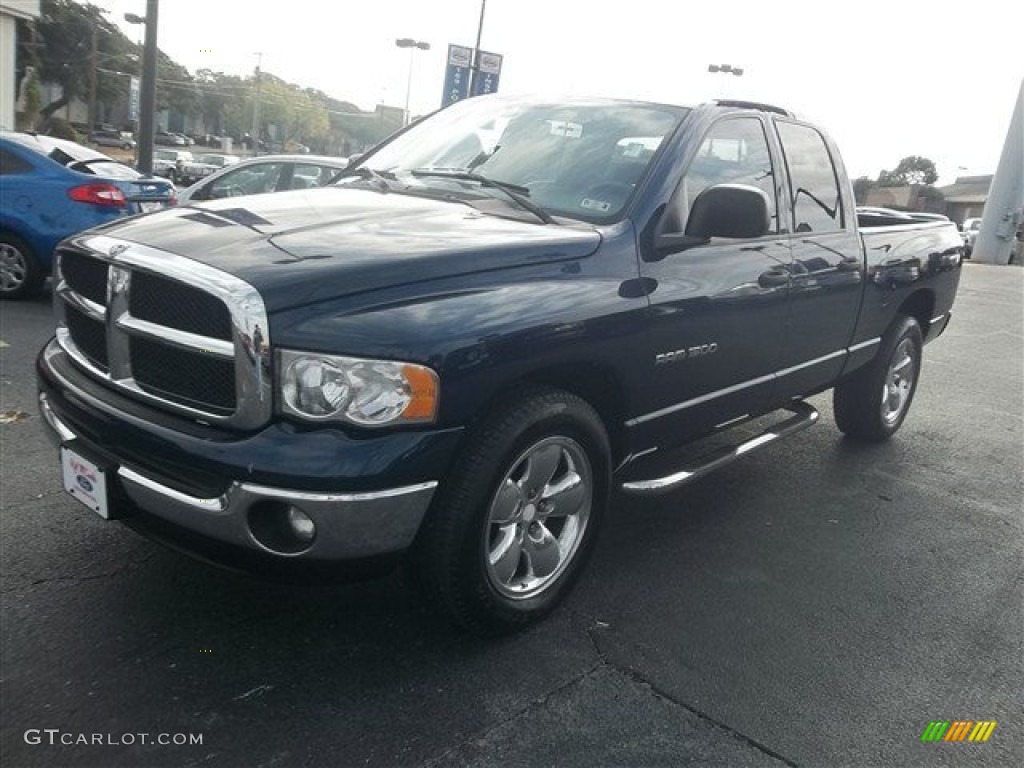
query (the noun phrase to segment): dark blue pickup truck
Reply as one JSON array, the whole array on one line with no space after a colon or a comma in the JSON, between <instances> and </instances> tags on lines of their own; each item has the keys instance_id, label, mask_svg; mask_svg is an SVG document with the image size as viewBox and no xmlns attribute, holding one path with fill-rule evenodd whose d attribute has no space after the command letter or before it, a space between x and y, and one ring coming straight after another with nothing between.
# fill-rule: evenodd
<instances>
[{"instance_id":1,"label":"dark blue pickup truck","mask_svg":"<svg viewBox=\"0 0 1024 768\"><path fill-rule=\"evenodd\" d=\"M820 129L775 106L724 101L695 108L622 101L551 101L481 97L446 108L391 138L320 189L232 198L127 220L74 237L60 246L54 289L58 333L38 356L39 406L58 443L65 488L94 511L203 558L268 574L324 574L408 557L430 595L460 623L483 632L513 629L540 617L567 594L591 552L614 486L630 493L666 492L816 421L817 413L803 398L833 388L837 426L854 439L883 440L899 430L914 397L924 345L948 324L960 273L963 243L953 224L858 215L837 147ZM702 454L692 446L710 435L716 444Z\"/></svg>"}]
</instances>

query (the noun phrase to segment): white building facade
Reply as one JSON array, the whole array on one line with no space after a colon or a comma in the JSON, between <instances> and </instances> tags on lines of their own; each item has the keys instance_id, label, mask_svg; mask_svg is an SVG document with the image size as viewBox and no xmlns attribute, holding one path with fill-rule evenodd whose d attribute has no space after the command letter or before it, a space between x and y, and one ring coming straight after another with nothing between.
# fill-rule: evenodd
<instances>
[{"instance_id":1,"label":"white building facade","mask_svg":"<svg viewBox=\"0 0 1024 768\"><path fill-rule=\"evenodd\" d=\"M0 0L0 128L15 129L15 114L18 95L18 84L16 74L17 19L34 19L40 15L40 0Z\"/></svg>"}]
</instances>

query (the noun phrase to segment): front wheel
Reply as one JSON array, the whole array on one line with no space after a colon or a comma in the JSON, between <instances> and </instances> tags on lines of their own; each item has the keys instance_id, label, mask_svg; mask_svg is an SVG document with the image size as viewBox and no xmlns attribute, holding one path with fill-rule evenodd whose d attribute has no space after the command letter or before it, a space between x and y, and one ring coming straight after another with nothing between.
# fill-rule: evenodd
<instances>
[{"instance_id":1,"label":"front wheel","mask_svg":"<svg viewBox=\"0 0 1024 768\"><path fill-rule=\"evenodd\" d=\"M883 337L878 354L873 361L835 387L833 398L836 423L841 431L851 437L876 442L887 440L900 428L908 413L915 393L920 372L923 342L921 330L916 320L902 315Z\"/></svg>"},{"instance_id":2,"label":"front wheel","mask_svg":"<svg viewBox=\"0 0 1024 768\"><path fill-rule=\"evenodd\" d=\"M449 478L445 481L418 540L415 555L419 573L432 598L443 607L456 622L473 631L493 634L519 629L547 614L568 594L590 554L606 509L610 477L610 452L604 426L593 408L577 396L557 390L537 389L495 412L473 431Z\"/></svg>"},{"instance_id":3,"label":"front wheel","mask_svg":"<svg viewBox=\"0 0 1024 768\"><path fill-rule=\"evenodd\" d=\"M19 299L29 297L38 292L45 278L44 274L33 251L23 239L3 231L0 235L0 299Z\"/></svg>"}]
</instances>

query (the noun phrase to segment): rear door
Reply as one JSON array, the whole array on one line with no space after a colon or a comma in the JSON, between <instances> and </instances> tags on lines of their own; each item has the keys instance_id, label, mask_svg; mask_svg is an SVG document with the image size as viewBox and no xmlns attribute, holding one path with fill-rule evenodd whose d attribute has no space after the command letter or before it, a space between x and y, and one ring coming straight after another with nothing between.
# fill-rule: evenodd
<instances>
[{"instance_id":1,"label":"rear door","mask_svg":"<svg viewBox=\"0 0 1024 768\"><path fill-rule=\"evenodd\" d=\"M771 399L774 372L779 368L788 314L790 248L777 203L781 176L776 153L772 152L766 123L759 114L747 113L722 117L708 127L700 140L699 150L680 181L666 211L668 232L684 232L689 211L696 196L705 188L722 183L750 184L764 191L771 200L771 232L758 239L713 239L710 243L661 257L644 253L640 269L648 287L651 304L648 357L651 367L641 402L648 403L647 412L630 421L642 444L670 445L734 419L761 411Z\"/></svg>"},{"instance_id":2,"label":"rear door","mask_svg":"<svg viewBox=\"0 0 1024 768\"><path fill-rule=\"evenodd\" d=\"M790 119L776 118L775 123L784 158L786 177L784 223L790 230L793 256L790 328L783 354L777 393L779 401L805 394L829 385L841 371L859 311L865 270L862 247L856 230L853 203L842 190L850 190L837 150L816 128Z\"/></svg>"}]
</instances>

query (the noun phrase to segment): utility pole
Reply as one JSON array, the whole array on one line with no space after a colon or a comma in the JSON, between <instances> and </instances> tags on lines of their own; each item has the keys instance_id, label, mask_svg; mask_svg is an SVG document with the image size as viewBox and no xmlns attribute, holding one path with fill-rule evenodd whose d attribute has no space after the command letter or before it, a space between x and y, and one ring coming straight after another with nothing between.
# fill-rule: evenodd
<instances>
[{"instance_id":1,"label":"utility pole","mask_svg":"<svg viewBox=\"0 0 1024 768\"><path fill-rule=\"evenodd\" d=\"M469 87L469 93L472 97L480 72L480 51L486 6L486 0L481 0L481 6L476 43L473 53L473 58L471 70L471 77Z\"/></svg>"},{"instance_id":2,"label":"utility pole","mask_svg":"<svg viewBox=\"0 0 1024 768\"><path fill-rule=\"evenodd\" d=\"M1024 222L1024 80L1021 81L1000 159L990 187L972 257L975 262L1004 265L1008 264L1011 256L1020 252L1016 239L1017 228Z\"/></svg>"},{"instance_id":3,"label":"utility pole","mask_svg":"<svg viewBox=\"0 0 1024 768\"><path fill-rule=\"evenodd\" d=\"M143 57L143 76L141 86L140 123L138 142L138 170L147 175L152 173L155 126L158 12L159 0L147 0L147 10L145 20L145 47Z\"/></svg>"},{"instance_id":4,"label":"utility pole","mask_svg":"<svg viewBox=\"0 0 1024 768\"><path fill-rule=\"evenodd\" d=\"M97 26L93 25L91 33L91 50L90 61L89 84L88 118L87 138L95 129L96 107L96 87L98 60L98 47Z\"/></svg>"},{"instance_id":5,"label":"utility pole","mask_svg":"<svg viewBox=\"0 0 1024 768\"><path fill-rule=\"evenodd\" d=\"M259 147L260 118L261 104L261 78L262 52L255 52L258 58L258 62L255 71L255 93L253 117L253 125L251 134L252 140L252 155L257 156Z\"/></svg>"}]
</instances>

